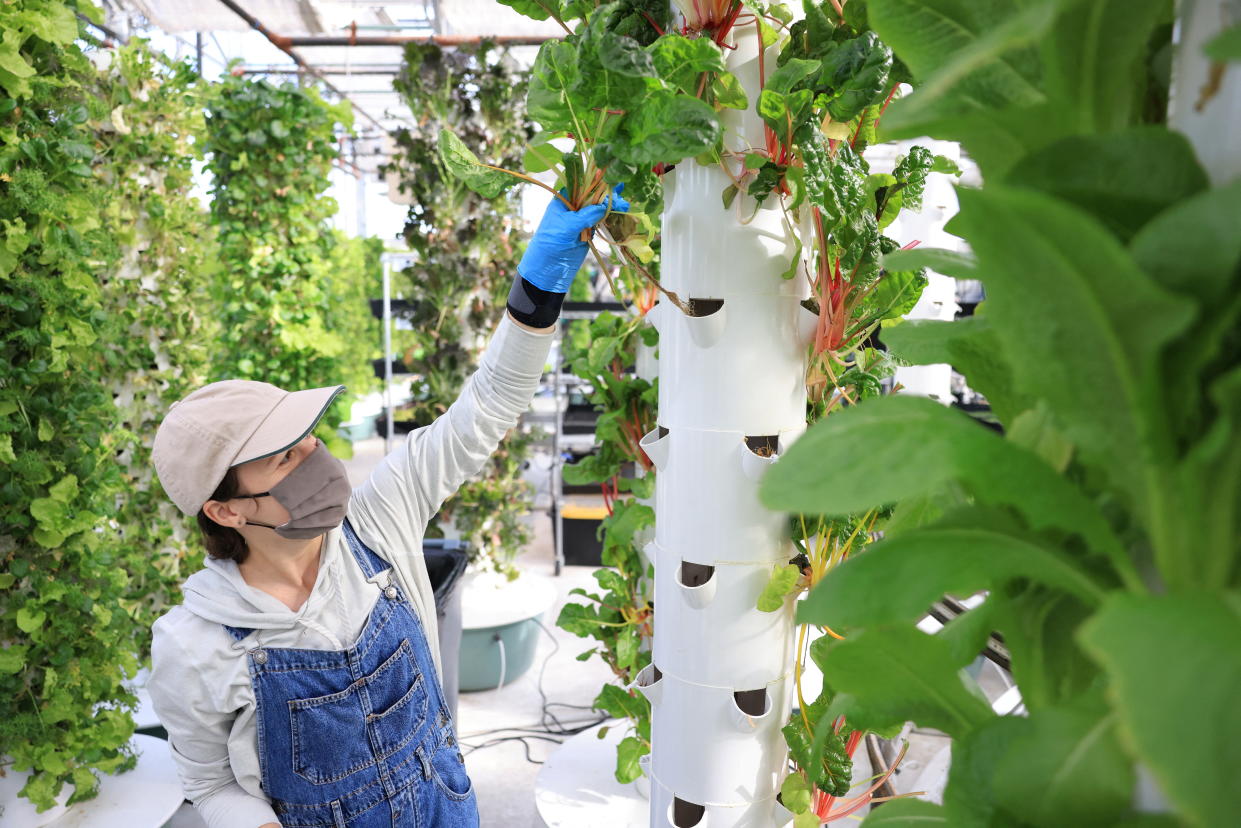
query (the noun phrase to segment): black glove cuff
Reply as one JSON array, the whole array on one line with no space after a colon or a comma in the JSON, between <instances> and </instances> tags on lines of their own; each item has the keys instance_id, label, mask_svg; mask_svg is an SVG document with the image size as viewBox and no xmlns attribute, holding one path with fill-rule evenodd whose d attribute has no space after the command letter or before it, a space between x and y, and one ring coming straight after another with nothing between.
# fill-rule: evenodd
<instances>
[{"instance_id":1,"label":"black glove cuff","mask_svg":"<svg viewBox=\"0 0 1241 828\"><path fill-rule=\"evenodd\" d=\"M566 294L549 292L536 286L518 274L515 278L508 297L507 308L514 318L526 325L536 328L546 328L552 326L558 319Z\"/></svg>"}]
</instances>

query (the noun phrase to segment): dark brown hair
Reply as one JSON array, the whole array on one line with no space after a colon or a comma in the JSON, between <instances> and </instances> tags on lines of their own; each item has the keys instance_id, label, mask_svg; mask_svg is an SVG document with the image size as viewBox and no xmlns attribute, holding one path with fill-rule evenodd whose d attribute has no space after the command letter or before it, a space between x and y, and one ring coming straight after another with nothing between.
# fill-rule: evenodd
<instances>
[{"instance_id":1,"label":"dark brown hair","mask_svg":"<svg viewBox=\"0 0 1241 828\"><path fill-rule=\"evenodd\" d=\"M248 556L248 548L244 539L235 529L221 525L210 518L200 509L196 517L208 553L212 558L232 560L238 564L243 563ZM211 500L225 501L237 497L240 485L235 467L228 470L225 476L211 496Z\"/></svg>"}]
</instances>

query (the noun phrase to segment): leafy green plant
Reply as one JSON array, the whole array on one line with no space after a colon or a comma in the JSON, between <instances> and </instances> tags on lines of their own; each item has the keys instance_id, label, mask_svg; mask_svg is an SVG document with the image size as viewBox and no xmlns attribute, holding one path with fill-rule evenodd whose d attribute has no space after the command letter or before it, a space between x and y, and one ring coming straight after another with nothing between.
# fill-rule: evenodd
<instances>
[{"instance_id":1,"label":"leafy green plant","mask_svg":"<svg viewBox=\"0 0 1241 828\"><path fill-rule=\"evenodd\" d=\"M556 624L580 637L596 639L596 646L578 656L583 660L597 654L611 669L617 682L605 684L593 704L613 717L628 720L633 731L619 742L615 775L622 784L632 782L642 774L637 760L650 751L650 705L644 696L626 689L650 662L650 644L653 633L653 606L650 600L652 572L639 551L654 525L654 510L645 501L653 496L654 468L638 443L654 426L658 395L656 385L631 373L640 342L653 347L658 333L640 317L624 317L605 312L589 322L587 335L577 342L567 338L566 358L573 372L591 384L590 402L600 410L596 428L597 451L563 470L565 482L576 484L599 483L608 513L598 529L603 545L601 560L605 567L593 573L601 591L573 590L590 602L565 604ZM625 466L631 464L637 476L625 476ZM621 492L633 494L621 499Z\"/></svg>"},{"instance_id":2,"label":"leafy green plant","mask_svg":"<svg viewBox=\"0 0 1241 828\"><path fill-rule=\"evenodd\" d=\"M415 425L426 425L450 406L477 363L489 335L505 311L507 297L523 247L522 234L512 226L520 208L511 195L500 191L479 194L447 171L437 144L440 131L448 128L466 153L483 156L499 165L516 163L532 131L521 105L527 82L507 53L485 44L476 49L442 49L435 45L410 44L395 85L415 115L419 126L399 130L394 137L397 149L388 170L399 177L401 192L412 200L403 236L418 260L404 271L405 285L397 290L415 304L407 318L412 328L401 341L404 361L415 374L413 403L408 415ZM530 542L529 528L522 521L531 494L520 473L535 435L513 431L506 437L478 479L465 484L444 506L431 525L429 535L435 537L448 528L471 542L472 564L517 577L514 561L519 551Z\"/></svg>"},{"instance_id":3,"label":"leafy green plant","mask_svg":"<svg viewBox=\"0 0 1241 828\"><path fill-rule=\"evenodd\" d=\"M150 627L156 618L180 600L180 582L200 565L203 554L197 529L175 508L158 484L150 458L150 440L169 405L207 381L210 371L209 349L219 333L210 296L215 240L206 210L191 195L194 162L199 158L205 131L203 112L204 83L187 64L169 65L138 39L123 48L98 52L95 59L102 69L91 81L89 102L96 154L96 173L113 196L101 216L103 229L115 245L115 267L100 273L101 299L110 327L98 345L105 357L100 374L116 405L116 456L124 485L109 513L110 530L116 533L126 554L118 563L130 574L126 594L119 603L138 630L140 658L148 658Z\"/></svg>"},{"instance_id":4,"label":"leafy green plant","mask_svg":"<svg viewBox=\"0 0 1241 828\"><path fill-rule=\"evenodd\" d=\"M1241 190L1235 182L1211 189L1189 143L1160 124L1162 88L1150 86L1150 62L1168 45L1172 4L1038 2L1022 5L870 0L870 22L922 82L917 93L891 107L892 131L957 139L981 166L985 187L959 191L961 211L948 228L969 242L973 256L914 250L885 258L885 267L932 265L939 271L982 280L988 295L977 318L955 323L904 323L884 330L892 350L914 362L950 362L986 395L1004 429L1003 437L929 401L897 397L868 401L832 416L805 436L764 481L764 500L774 507L835 515L918 502L921 516L829 573L805 601L798 620L831 626L844 640L823 639L816 652L835 698L826 714L846 714L858 726L882 728L908 720L945 731L955 740L944 804L892 803L871 817L876 824L936 821L954 825L1226 825L1241 805L1227 770L1237 764L1238 719L1231 689L1241 676L1236 493L1241 483L1237 318L1241 311ZM992 629L1003 635L1028 716L997 717L961 668L974 659ZM987 600L930 636L912 626L938 597L984 591ZM1168 803L1163 813L1136 813L1134 793L1143 772L1149 772Z\"/></svg>"},{"instance_id":5,"label":"leafy green plant","mask_svg":"<svg viewBox=\"0 0 1241 828\"><path fill-rule=\"evenodd\" d=\"M338 207L325 193L331 166L338 154L337 128L348 129L353 116L347 102L327 104L314 87L272 83L228 74L217 84L208 103L206 151L213 180L211 212L219 233L220 259L227 276L216 281L216 302L220 308L221 336L215 378L257 379L288 388L306 388L360 380L374 341L369 333L344 324L336 306L341 288L322 271L321 263L329 257L334 239L326 223ZM345 449L335 430L348 415L349 398L343 396L333 405L316 432L335 452ZM339 274L335 278L363 278L363 274Z\"/></svg>"},{"instance_id":6,"label":"leafy green plant","mask_svg":"<svg viewBox=\"0 0 1241 828\"><path fill-rule=\"evenodd\" d=\"M111 395L97 377L108 372L108 354L99 342L117 329L104 304L98 274L111 268L117 250L99 215L113 197L93 166L99 160L90 118L92 66L75 42L81 33L75 11L99 16L92 5L28 0L0 6L0 221L5 239L0 249L0 459L6 470L0 492L0 750L14 770L33 772L21 793L42 809L49 809L67 781L75 787L72 800L91 798L97 787L95 773L122 770L136 761L127 745L134 728L129 712L136 701L121 682L136 673L144 631L118 603L128 595L127 550L105 523L123 489L115 452L124 448Z\"/></svg>"}]
</instances>

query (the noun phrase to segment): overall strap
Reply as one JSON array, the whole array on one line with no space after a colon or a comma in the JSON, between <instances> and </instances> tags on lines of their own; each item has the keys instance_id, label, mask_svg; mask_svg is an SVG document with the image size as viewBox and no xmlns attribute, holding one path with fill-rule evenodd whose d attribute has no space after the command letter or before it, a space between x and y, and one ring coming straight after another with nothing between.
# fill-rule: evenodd
<instances>
[{"instance_id":1,"label":"overall strap","mask_svg":"<svg viewBox=\"0 0 1241 828\"><path fill-rule=\"evenodd\" d=\"M377 574L390 570L390 565L362 542L351 525L350 521L346 518L343 523L343 532L351 552L367 579L373 578Z\"/></svg>"}]
</instances>

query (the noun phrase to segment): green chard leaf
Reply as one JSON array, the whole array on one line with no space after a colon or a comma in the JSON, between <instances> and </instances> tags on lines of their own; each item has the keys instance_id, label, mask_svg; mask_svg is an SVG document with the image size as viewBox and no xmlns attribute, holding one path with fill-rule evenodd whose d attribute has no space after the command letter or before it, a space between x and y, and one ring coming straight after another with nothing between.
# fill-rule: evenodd
<instances>
[{"instance_id":1,"label":"green chard leaf","mask_svg":"<svg viewBox=\"0 0 1241 828\"><path fill-rule=\"evenodd\" d=\"M445 128L439 134L439 153L442 162L451 173L484 198L495 198L515 185L520 179L507 172L485 166L455 134Z\"/></svg>"}]
</instances>

